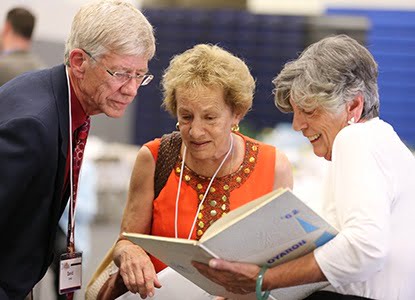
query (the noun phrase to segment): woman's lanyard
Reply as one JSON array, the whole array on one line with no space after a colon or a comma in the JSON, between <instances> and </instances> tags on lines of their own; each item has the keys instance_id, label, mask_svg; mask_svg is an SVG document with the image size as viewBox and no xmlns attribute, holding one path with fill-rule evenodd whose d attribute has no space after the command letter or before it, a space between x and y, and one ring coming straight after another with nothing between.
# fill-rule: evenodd
<instances>
[{"instance_id":1,"label":"woman's lanyard","mask_svg":"<svg viewBox=\"0 0 415 300\"><path fill-rule=\"evenodd\" d=\"M196 212L192 226L187 239L190 239L196 223L198 215L212 184L217 174L220 170L224 163L227 159L232 151L234 143L233 136L231 133L231 141L229 149L224 158L212 177L207 188L201 201ZM178 190L176 198L175 213L175 237L178 238L178 212L179 200L182 178L184 169L185 161L186 154L187 150L186 146L184 146L184 151L183 158L181 166L181 170L178 185Z\"/></svg>"}]
</instances>

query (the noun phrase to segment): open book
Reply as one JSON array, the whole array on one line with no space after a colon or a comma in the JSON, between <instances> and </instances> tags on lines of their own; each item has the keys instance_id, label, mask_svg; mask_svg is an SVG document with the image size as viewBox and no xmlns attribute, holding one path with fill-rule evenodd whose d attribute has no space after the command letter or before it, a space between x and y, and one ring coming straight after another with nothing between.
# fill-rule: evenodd
<instances>
[{"instance_id":1,"label":"open book","mask_svg":"<svg viewBox=\"0 0 415 300\"><path fill-rule=\"evenodd\" d=\"M210 294L229 298L244 299L255 299L254 293L245 296L232 294L219 285L211 281L199 273L191 264L191 260L207 263L212 258L220 258L232 261L237 261L253 263L259 265L267 264L271 267L304 255L332 239L338 233L335 229L299 199L289 189L279 189L246 204L228 213L210 226L199 241L131 233L123 233L124 236L156 257L180 274ZM282 299L287 300L304 298L316 290L328 285L328 283L319 283L275 290L270 293L274 299Z\"/></svg>"}]
</instances>

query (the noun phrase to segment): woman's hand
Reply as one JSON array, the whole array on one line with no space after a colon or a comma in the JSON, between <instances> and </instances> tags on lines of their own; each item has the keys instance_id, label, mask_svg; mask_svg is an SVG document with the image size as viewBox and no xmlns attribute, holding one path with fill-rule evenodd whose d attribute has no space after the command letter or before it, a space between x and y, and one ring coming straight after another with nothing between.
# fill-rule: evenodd
<instances>
[{"instance_id":1,"label":"woman's hand","mask_svg":"<svg viewBox=\"0 0 415 300\"><path fill-rule=\"evenodd\" d=\"M200 273L214 282L224 287L228 291L237 294L246 294L255 292L256 282L260 269L257 265L244 263L230 262L218 259L213 259L209 261L209 265L193 261L193 266L197 268Z\"/></svg>"},{"instance_id":2,"label":"woman's hand","mask_svg":"<svg viewBox=\"0 0 415 300\"><path fill-rule=\"evenodd\" d=\"M143 249L136 245L135 245L128 241L120 241L117 243L123 245L117 245L117 249L114 254L114 260L119 267L120 273L127 288L133 293L139 293L143 299L148 296L152 297L154 294L154 288L160 288L161 285L158 279L153 265L149 257Z\"/></svg>"}]
</instances>

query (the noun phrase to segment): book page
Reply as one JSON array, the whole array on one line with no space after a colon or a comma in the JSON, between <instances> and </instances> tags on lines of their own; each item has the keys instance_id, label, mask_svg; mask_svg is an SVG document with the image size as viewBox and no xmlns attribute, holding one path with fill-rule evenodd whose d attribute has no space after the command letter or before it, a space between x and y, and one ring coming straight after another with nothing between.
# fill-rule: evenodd
<instances>
[{"instance_id":1,"label":"book page","mask_svg":"<svg viewBox=\"0 0 415 300\"><path fill-rule=\"evenodd\" d=\"M279 189L273 191L254 200L249 202L244 205L237 208L231 211L213 223L205 232L200 240L201 244L202 243L225 229L231 225L246 217L248 215L257 210L283 193L289 189Z\"/></svg>"},{"instance_id":2,"label":"book page","mask_svg":"<svg viewBox=\"0 0 415 300\"><path fill-rule=\"evenodd\" d=\"M155 295L150 299L157 300L180 300L190 298L193 300L212 300L216 297L209 294L187 279L172 269L168 267L161 271L157 274L158 278L161 283L162 287L158 289L155 289ZM129 292L116 299L119 300L136 300L140 299L139 294L134 294Z\"/></svg>"},{"instance_id":3,"label":"book page","mask_svg":"<svg viewBox=\"0 0 415 300\"><path fill-rule=\"evenodd\" d=\"M213 300L217 297L211 295L172 269L168 267L157 274L158 278L162 285L161 289L155 289L155 295L150 299L159 300L180 300L190 298L193 300ZM324 282L320 283L303 285L295 287L279 289L271 291L269 298L271 300L295 300L302 299L310 295L312 291L326 287L329 282ZM117 300L135 300L140 299L139 294L135 294L128 292L116 299ZM236 299L250 300L256 300L256 296L252 295L238 295ZM316 288L309 289L312 284Z\"/></svg>"},{"instance_id":4,"label":"book page","mask_svg":"<svg viewBox=\"0 0 415 300\"><path fill-rule=\"evenodd\" d=\"M167 299L176 300L174 299L180 300L185 298L191 294L191 299L198 300L210 300L216 297L211 295L169 267L168 267L163 270L157 274L160 281L163 287L156 291L155 295L152 299L160 300Z\"/></svg>"}]
</instances>

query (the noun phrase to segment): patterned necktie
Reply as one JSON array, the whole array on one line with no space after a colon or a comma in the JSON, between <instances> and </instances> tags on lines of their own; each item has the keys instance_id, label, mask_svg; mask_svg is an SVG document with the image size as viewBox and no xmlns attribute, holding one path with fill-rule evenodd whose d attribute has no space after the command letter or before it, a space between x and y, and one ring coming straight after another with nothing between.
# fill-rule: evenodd
<instances>
[{"instance_id":1,"label":"patterned necktie","mask_svg":"<svg viewBox=\"0 0 415 300\"><path fill-rule=\"evenodd\" d=\"M76 143L74 148L73 157L73 199L75 204L76 200L78 183L79 175L82 163L84 151L90 127L90 118L88 117L86 121L78 128L77 133Z\"/></svg>"},{"instance_id":2,"label":"patterned necktie","mask_svg":"<svg viewBox=\"0 0 415 300\"><path fill-rule=\"evenodd\" d=\"M88 117L86 121L77 129L77 133L76 137L75 144L73 151L73 163L72 167L73 179L73 207L75 208L77 196L78 181L83 158L84 151L90 127L90 118ZM72 214L71 211L68 215L68 223L67 246L67 253L75 253L74 235L75 223L72 227ZM71 292L66 294L67 300L72 300L75 293Z\"/></svg>"}]
</instances>

